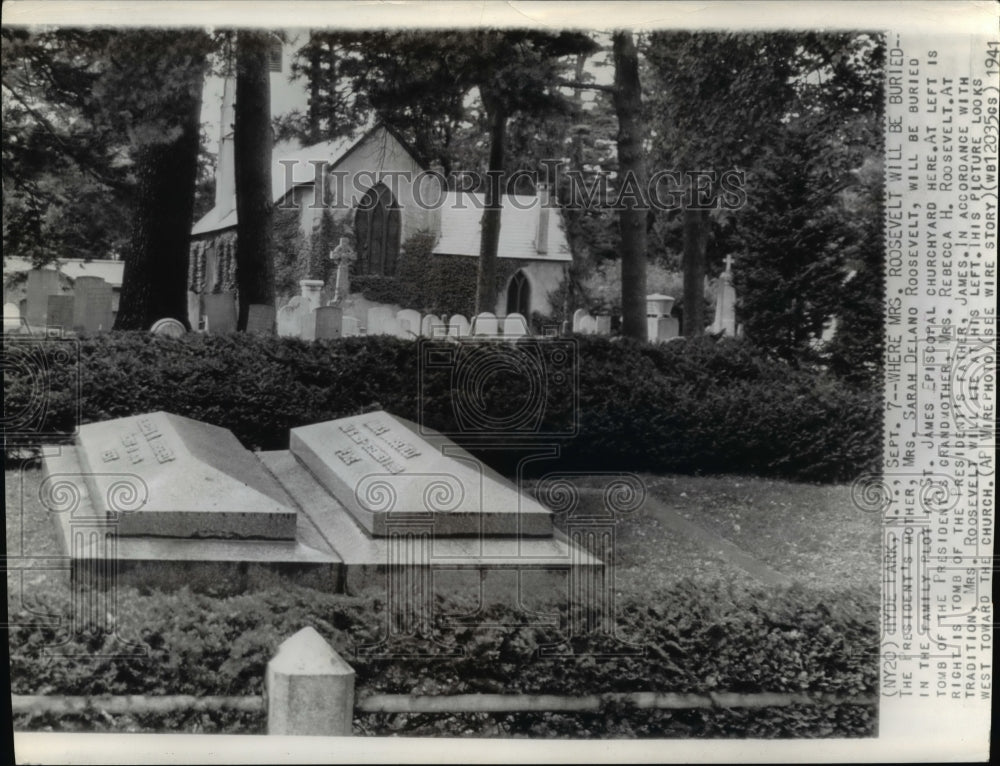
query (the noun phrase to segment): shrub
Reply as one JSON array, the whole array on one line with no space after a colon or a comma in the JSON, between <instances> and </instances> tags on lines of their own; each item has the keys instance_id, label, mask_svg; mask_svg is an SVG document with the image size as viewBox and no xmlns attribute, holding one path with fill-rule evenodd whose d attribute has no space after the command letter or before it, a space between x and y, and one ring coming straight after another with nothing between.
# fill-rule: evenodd
<instances>
[{"instance_id":1,"label":"shrub","mask_svg":"<svg viewBox=\"0 0 1000 766\"><path fill-rule=\"evenodd\" d=\"M849 696L874 696L877 686L877 592L864 590L829 593L795 586L774 590L718 582L713 586L685 581L659 591L621 599L616 619L621 640L600 634L570 636L567 609L558 610L558 627L525 626L524 616L509 606L493 606L476 616L486 627L448 623L441 615L469 612L467 604L441 604L430 635L396 642L375 658L358 649L381 642L387 629L384 604L376 601L322 593L293 585L224 599L183 591L169 594L120 589L117 625L121 636L147 645L146 657L112 657L121 643L61 635L57 627L26 624L37 620L37 612L11 615L11 691L16 694L126 694L259 695L267 662L284 639L305 625L313 625L355 668L359 693L453 694L468 693L525 693L578 695L605 692L668 691L681 693L736 692L795 692ZM610 710L584 715L537 714L481 716L475 730L483 731L485 721L505 732L589 736L872 736L875 709L842 705L750 711L658 711ZM358 715L356 726L367 733L412 732L414 721L378 715ZM471 716L448 716L431 723L428 733L465 734ZM68 603L45 603L46 611L59 614ZM61 638L60 656L50 656L46 648ZM249 726L244 716L230 714L240 731Z\"/></svg>"},{"instance_id":2,"label":"shrub","mask_svg":"<svg viewBox=\"0 0 1000 766\"><path fill-rule=\"evenodd\" d=\"M563 464L575 470L605 469L748 474L812 481L843 481L875 467L880 456L881 412L879 392L846 384L818 370L798 369L758 355L750 345L738 341L682 340L659 346L593 337L574 338L579 374L577 384L547 385L540 433L567 433L577 423L577 436L559 439ZM289 428L380 408L449 433L460 431L450 368L419 369L420 343L381 336L311 342L255 335L191 335L178 339L135 333L112 333L80 339L81 411L87 423L161 409L229 428L250 449L286 449ZM11 343L5 380L5 406L12 413L27 409L37 383L25 358L31 349ZM532 392L529 378L497 375L483 377L479 395L490 413L514 411ZM47 372L48 422L68 432L74 427L75 395L67 390L71 377L57 365ZM482 362L510 353L509 345L493 343L474 347ZM552 461L535 461L538 470L554 470Z\"/></svg>"}]
</instances>

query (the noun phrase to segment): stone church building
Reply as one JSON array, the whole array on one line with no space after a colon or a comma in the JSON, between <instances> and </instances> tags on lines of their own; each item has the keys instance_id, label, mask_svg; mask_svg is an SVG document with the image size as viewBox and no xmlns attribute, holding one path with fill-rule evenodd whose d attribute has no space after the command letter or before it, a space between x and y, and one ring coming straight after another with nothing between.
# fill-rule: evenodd
<instances>
[{"instance_id":1,"label":"stone church building","mask_svg":"<svg viewBox=\"0 0 1000 766\"><path fill-rule=\"evenodd\" d=\"M296 210L304 261L310 258L308 242L316 235L326 209L353 233L357 257L351 276L396 276L402 246L418 232L429 233L434 243L427 258L454 257L474 259L479 258L483 196L445 190L439 174L429 173L391 127L377 125L356 139L338 139L303 148L275 145L272 168L272 192L276 217ZM502 277L493 311L498 317L517 312L529 317L532 312L551 314L550 293L560 286L572 258L558 210L540 195L507 195L502 208L498 271ZM197 328L204 294L235 290L236 199L232 129L222 138L216 172L215 206L193 226L189 288L189 316ZM224 99L223 126L232 126L232 99ZM278 308L295 294L279 287ZM334 286L328 282L323 294L330 295Z\"/></svg>"}]
</instances>

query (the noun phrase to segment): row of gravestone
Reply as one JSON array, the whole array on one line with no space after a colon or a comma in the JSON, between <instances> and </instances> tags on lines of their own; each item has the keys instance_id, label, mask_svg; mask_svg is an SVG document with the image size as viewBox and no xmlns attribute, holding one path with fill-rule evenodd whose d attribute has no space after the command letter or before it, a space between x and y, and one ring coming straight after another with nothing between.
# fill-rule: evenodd
<instances>
[{"instance_id":1,"label":"row of gravestone","mask_svg":"<svg viewBox=\"0 0 1000 766\"><path fill-rule=\"evenodd\" d=\"M4 304L4 331L25 329L58 328L68 331L89 332L109 331L112 327L114 316L112 286L101 277L79 276L73 282L72 294L64 291L62 278L57 271L49 269L35 269L27 272L26 295L23 308L11 303Z\"/></svg>"},{"instance_id":2,"label":"row of gravestone","mask_svg":"<svg viewBox=\"0 0 1000 766\"><path fill-rule=\"evenodd\" d=\"M317 306L309 296L296 296L278 311L269 306L250 305L247 326L247 332L277 333L280 337L298 337L306 341L363 335L387 335L407 339L422 337L501 337L516 339L530 334L525 316L516 313L500 318L489 312L480 313L470 321L459 313L449 318L432 314L424 315L412 308L395 311L386 305L369 308L364 325L357 317L345 314L339 306ZM212 334L236 331L236 318L235 298L229 292L204 296L204 329Z\"/></svg>"},{"instance_id":3,"label":"row of gravestone","mask_svg":"<svg viewBox=\"0 0 1000 766\"><path fill-rule=\"evenodd\" d=\"M406 309L396 312L387 307L374 307L368 310L366 330L368 335L390 335L401 338L434 337L466 338L487 337L521 338L529 334L527 319L518 312L500 318L489 312L483 312L468 320L464 315L456 314L449 318L432 314L422 315L414 310Z\"/></svg>"}]
</instances>

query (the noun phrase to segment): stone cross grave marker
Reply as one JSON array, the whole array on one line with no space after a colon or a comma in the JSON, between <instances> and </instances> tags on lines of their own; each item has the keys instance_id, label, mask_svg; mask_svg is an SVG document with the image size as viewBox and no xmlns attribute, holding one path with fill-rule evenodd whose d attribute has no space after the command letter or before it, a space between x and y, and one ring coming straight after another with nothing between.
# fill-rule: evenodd
<instances>
[{"instance_id":1,"label":"stone cross grave marker","mask_svg":"<svg viewBox=\"0 0 1000 766\"><path fill-rule=\"evenodd\" d=\"M336 264L336 275L334 304L342 304L350 293L350 281L349 268L351 263L357 260L357 255L348 238L342 236L338 245L330 254L330 259Z\"/></svg>"}]
</instances>

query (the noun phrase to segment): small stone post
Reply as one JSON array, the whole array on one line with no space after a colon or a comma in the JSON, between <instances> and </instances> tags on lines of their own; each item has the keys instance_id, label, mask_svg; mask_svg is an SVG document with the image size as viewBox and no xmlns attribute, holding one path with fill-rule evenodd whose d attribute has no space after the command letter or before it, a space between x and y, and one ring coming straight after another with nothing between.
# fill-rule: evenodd
<instances>
[{"instance_id":1,"label":"small stone post","mask_svg":"<svg viewBox=\"0 0 1000 766\"><path fill-rule=\"evenodd\" d=\"M306 627L284 641L268 664L266 674L267 734L274 735L350 736L352 732L355 672L323 638L313 627Z\"/></svg>"}]
</instances>

